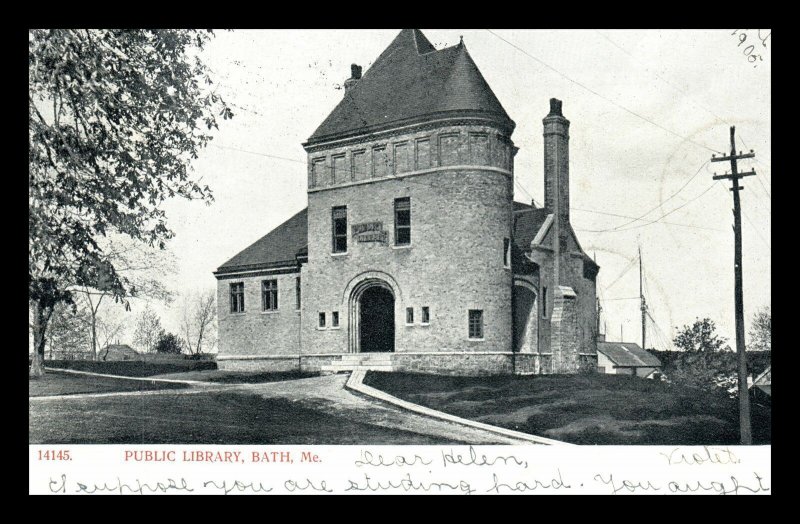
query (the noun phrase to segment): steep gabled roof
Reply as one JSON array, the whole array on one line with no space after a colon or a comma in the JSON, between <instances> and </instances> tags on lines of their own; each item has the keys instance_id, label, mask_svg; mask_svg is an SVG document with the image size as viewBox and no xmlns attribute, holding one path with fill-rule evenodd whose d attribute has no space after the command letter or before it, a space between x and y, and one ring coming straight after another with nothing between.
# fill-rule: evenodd
<instances>
[{"instance_id":1,"label":"steep gabled roof","mask_svg":"<svg viewBox=\"0 0 800 524\"><path fill-rule=\"evenodd\" d=\"M543 208L534 208L529 205L514 201L514 226L513 228L514 242L522 251L529 252L531 248L531 243L541 229L550 212Z\"/></svg>"},{"instance_id":2,"label":"steep gabled roof","mask_svg":"<svg viewBox=\"0 0 800 524\"><path fill-rule=\"evenodd\" d=\"M661 363L658 358L644 350L635 343L621 342L597 342L597 351L603 354L607 357L618 367L660 367Z\"/></svg>"},{"instance_id":3,"label":"steep gabled roof","mask_svg":"<svg viewBox=\"0 0 800 524\"><path fill-rule=\"evenodd\" d=\"M296 214L223 264L218 268L217 273L226 273L238 270L267 268L295 264L297 256L307 256L308 231L307 224L307 208Z\"/></svg>"},{"instance_id":4,"label":"steep gabled roof","mask_svg":"<svg viewBox=\"0 0 800 524\"><path fill-rule=\"evenodd\" d=\"M309 138L307 145L333 138L368 133L385 127L437 114L472 112L477 115L494 117L513 130L514 124L483 77L463 44L437 50L419 30L404 29L398 35L364 75L345 94L342 100Z\"/></svg>"}]
</instances>

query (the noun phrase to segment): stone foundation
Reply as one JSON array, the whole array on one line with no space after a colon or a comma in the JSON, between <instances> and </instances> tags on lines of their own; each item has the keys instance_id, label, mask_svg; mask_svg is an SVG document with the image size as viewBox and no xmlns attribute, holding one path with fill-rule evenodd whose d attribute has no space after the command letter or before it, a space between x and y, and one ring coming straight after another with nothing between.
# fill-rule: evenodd
<instances>
[{"instance_id":1,"label":"stone foundation","mask_svg":"<svg viewBox=\"0 0 800 524\"><path fill-rule=\"evenodd\" d=\"M496 352L436 352L432 353L378 353L370 354L382 360L391 356L391 371L456 376L486 376L510 374L530 375L535 374L549 374L553 372L552 355L548 354ZM354 353L324 355L305 355L301 357L297 355L266 357L242 357L234 356L218 358L219 369L229 371L258 372L269 372L301 370L308 372L330 371L325 369L332 366L339 370L339 366L347 366ZM597 356L581 355L582 367L586 369L595 369ZM369 367L368 360L361 365Z\"/></svg>"}]
</instances>

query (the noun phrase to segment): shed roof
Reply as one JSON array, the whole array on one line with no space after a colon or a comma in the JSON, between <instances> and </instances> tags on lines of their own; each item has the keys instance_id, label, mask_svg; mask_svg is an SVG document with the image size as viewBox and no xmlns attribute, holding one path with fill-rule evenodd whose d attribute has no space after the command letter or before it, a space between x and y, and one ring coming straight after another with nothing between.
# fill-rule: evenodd
<instances>
[{"instance_id":1,"label":"shed roof","mask_svg":"<svg viewBox=\"0 0 800 524\"><path fill-rule=\"evenodd\" d=\"M617 367L660 367L661 363L658 358L643 349L635 343L623 342L597 342L597 350L611 360Z\"/></svg>"}]
</instances>

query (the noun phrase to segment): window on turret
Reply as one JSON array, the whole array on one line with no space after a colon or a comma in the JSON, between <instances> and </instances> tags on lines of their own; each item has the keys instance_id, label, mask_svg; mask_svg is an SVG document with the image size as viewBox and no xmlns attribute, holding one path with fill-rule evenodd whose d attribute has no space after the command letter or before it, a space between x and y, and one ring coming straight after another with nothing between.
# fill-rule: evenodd
<instances>
[{"instance_id":1,"label":"window on turret","mask_svg":"<svg viewBox=\"0 0 800 524\"><path fill-rule=\"evenodd\" d=\"M452 165L456 165L459 163L458 154L458 134L448 134L446 135L440 135L439 141L440 155L440 165L445 166Z\"/></svg>"},{"instance_id":2,"label":"window on turret","mask_svg":"<svg viewBox=\"0 0 800 524\"><path fill-rule=\"evenodd\" d=\"M474 133L470 135L470 160L473 165L489 165L488 150L488 135L483 133L478 134Z\"/></svg>"},{"instance_id":3,"label":"window on turret","mask_svg":"<svg viewBox=\"0 0 800 524\"><path fill-rule=\"evenodd\" d=\"M345 253L347 250L347 206L340 206L332 208L332 247L333 253Z\"/></svg>"},{"instance_id":4,"label":"window on turret","mask_svg":"<svg viewBox=\"0 0 800 524\"><path fill-rule=\"evenodd\" d=\"M416 169L419 170L431 167L430 147L430 140L426 138L424 139L418 139L416 142Z\"/></svg>"},{"instance_id":5,"label":"window on turret","mask_svg":"<svg viewBox=\"0 0 800 524\"><path fill-rule=\"evenodd\" d=\"M384 146L373 148L373 177L378 178L387 176L388 170L388 159L385 145Z\"/></svg>"},{"instance_id":6,"label":"window on turret","mask_svg":"<svg viewBox=\"0 0 800 524\"><path fill-rule=\"evenodd\" d=\"M410 197L395 199L394 204L395 232L395 245L399 246L411 244L411 212Z\"/></svg>"},{"instance_id":7,"label":"window on turret","mask_svg":"<svg viewBox=\"0 0 800 524\"><path fill-rule=\"evenodd\" d=\"M509 238L504 238L503 249L503 261L504 267L509 268L511 267L511 243Z\"/></svg>"},{"instance_id":8,"label":"window on turret","mask_svg":"<svg viewBox=\"0 0 800 524\"><path fill-rule=\"evenodd\" d=\"M405 142L394 145L394 157L395 173L399 174L411 171L409 148L409 144Z\"/></svg>"},{"instance_id":9,"label":"window on turret","mask_svg":"<svg viewBox=\"0 0 800 524\"><path fill-rule=\"evenodd\" d=\"M367 165L366 161L367 157L366 153L362 149L362 151L353 152L352 157L352 166L353 170L352 175L352 180L364 180L368 178Z\"/></svg>"},{"instance_id":10,"label":"window on turret","mask_svg":"<svg viewBox=\"0 0 800 524\"><path fill-rule=\"evenodd\" d=\"M468 319L469 339L482 339L484 335L483 334L483 310L468 310Z\"/></svg>"},{"instance_id":11,"label":"window on turret","mask_svg":"<svg viewBox=\"0 0 800 524\"><path fill-rule=\"evenodd\" d=\"M347 182L349 178L349 174L347 171L345 161L346 159L344 154L336 156L332 157L333 163L331 177L331 183L334 184L340 183Z\"/></svg>"},{"instance_id":12,"label":"window on turret","mask_svg":"<svg viewBox=\"0 0 800 524\"><path fill-rule=\"evenodd\" d=\"M314 187L324 186L326 182L325 171L325 158L321 158L313 160L312 167L312 175L311 186Z\"/></svg>"}]
</instances>

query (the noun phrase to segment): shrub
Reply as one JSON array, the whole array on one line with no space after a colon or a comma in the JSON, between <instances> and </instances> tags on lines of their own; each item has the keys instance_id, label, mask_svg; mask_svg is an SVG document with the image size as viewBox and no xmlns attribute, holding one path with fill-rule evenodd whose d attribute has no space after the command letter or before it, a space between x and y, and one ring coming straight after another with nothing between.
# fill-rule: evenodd
<instances>
[{"instance_id":1,"label":"shrub","mask_svg":"<svg viewBox=\"0 0 800 524\"><path fill-rule=\"evenodd\" d=\"M156 344L156 352L164 354L181 354L183 347L181 340L175 335L171 333L164 333L162 332Z\"/></svg>"}]
</instances>

